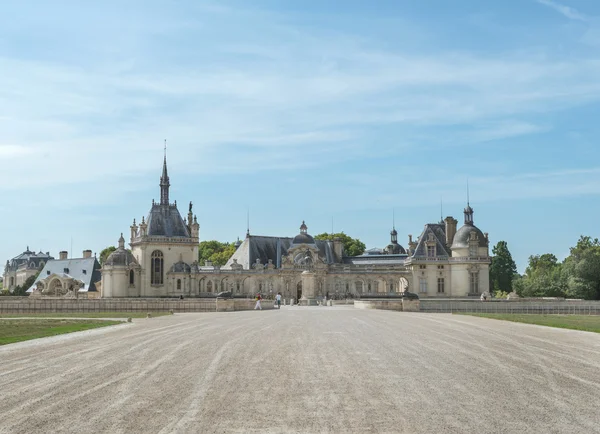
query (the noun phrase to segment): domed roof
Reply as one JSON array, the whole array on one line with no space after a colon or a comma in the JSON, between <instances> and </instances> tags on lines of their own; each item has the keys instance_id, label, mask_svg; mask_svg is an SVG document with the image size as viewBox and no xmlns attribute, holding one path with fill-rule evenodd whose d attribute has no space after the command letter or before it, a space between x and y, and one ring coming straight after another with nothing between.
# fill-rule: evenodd
<instances>
[{"instance_id":1,"label":"domed roof","mask_svg":"<svg viewBox=\"0 0 600 434\"><path fill-rule=\"evenodd\" d=\"M304 221L303 221L301 226L300 227L300 234L299 234L293 239L292 244L293 245L306 244L316 244L314 238L310 235L307 232L307 227Z\"/></svg>"},{"instance_id":2,"label":"domed roof","mask_svg":"<svg viewBox=\"0 0 600 434\"><path fill-rule=\"evenodd\" d=\"M127 266L132 263L138 264L135 258L130 251L126 250L123 248L119 248L112 253L111 253L105 261L103 265L116 266Z\"/></svg>"},{"instance_id":3,"label":"domed roof","mask_svg":"<svg viewBox=\"0 0 600 434\"><path fill-rule=\"evenodd\" d=\"M180 261L172 265L171 270L172 272L185 273L190 273L191 271L191 266L183 261Z\"/></svg>"},{"instance_id":4,"label":"domed roof","mask_svg":"<svg viewBox=\"0 0 600 434\"><path fill-rule=\"evenodd\" d=\"M396 243L391 243L385 248L385 252L388 254L406 254L406 250L400 244Z\"/></svg>"},{"instance_id":5,"label":"domed roof","mask_svg":"<svg viewBox=\"0 0 600 434\"><path fill-rule=\"evenodd\" d=\"M301 233L296 236L293 240L292 244L315 244L315 240L314 239L311 235L307 234L303 234Z\"/></svg>"},{"instance_id":6,"label":"domed roof","mask_svg":"<svg viewBox=\"0 0 600 434\"><path fill-rule=\"evenodd\" d=\"M458 248L469 248L469 240L473 231L478 238L479 244L478 242L479 247L487 247L487 241L484 235L480 229L473 225L465 224L455 234L451 248L453 249Z\"/></svg>"},{"instance_id":7,"label":"domed roof","mask_svg":"<svg viewBox=\"0 0 600 434\"><path fill-rule=\"evenodd\" d=\"M135 258L130 251L125 249L125 241L122 232L118 242L118 248L108 256L103 265L118 266L127 266L132 263L137 264L137 262Z\"/></svg>"}]
</instances>

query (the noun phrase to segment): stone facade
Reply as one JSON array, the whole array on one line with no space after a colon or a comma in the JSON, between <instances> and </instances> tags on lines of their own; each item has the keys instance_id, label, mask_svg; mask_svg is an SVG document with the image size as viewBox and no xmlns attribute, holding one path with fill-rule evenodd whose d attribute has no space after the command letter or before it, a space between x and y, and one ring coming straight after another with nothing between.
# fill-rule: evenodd
<instances>
[{"instance_id":1,"label":"stone facade","mask_svg":"<svg viewBox=\"0 0 600 434\"><path fill-rule=\"evenodd\" d=\"M6 262L3 278L3 288L7 290L12 290L18 286L22 286L28 278L35 275L41 270L42 270L47 262L54 259L48 252L45 253L41 252L37 253L29 250L28 246L26 251Z\"/></svg>"},{"instance_id":2,"label":"stone facade","mask_svg":"<svg viewBox=\"0 0 600 434\"><path fill-rule=\"evenodd\" d=\"M186 221L180 215L176 203L169 203L169 180L165 155L160 183L161 203L153 203L147 218L143 217L139 225L134 221L131 227L130 250L125 249L123 235L119 240L119 247L103 264L101 290L102 297L213 297L220 292L230 292L236 297L248 297L260 293L267 298L281 292L285 299L300 300L301 304L314 304L324 298L397 296L407 289L421 297L455 297L476 296L489 290L489 238L473 224L473 210L468 204L464 211L464 225L457 230L457 220L449 217L438 223L426 224L420 236L415 241L410 234L407 250L398 243L396 229L392 228L390 243L383 249L371 249L361 256L349 257L345 255L342 240L315 240L308 232L307 226L303 221L298 235L292 237L255 236L248 232L243 242L236 243L237 250L223 267L198 263L199 226L190 206Z\"/></svg>"},{"instance_id":3,"label":"stone facade","mask_svg":"<svg viewBox=\"0 0 600 434\"><path fill-rule=\"evenodd\" d=\"M101 288L102 297L162 297L194 294L199 285L198 264L199 225L192 211L192 203L190 203L187 222L183 220L178 210L176 200L173 204L169 202L169 189L170 185L165 157L160 184L162 200L158 203L154 202L146 220L143 216L138 226L135 219L130 228L130 251L125 249L124 240L122 233L118 249L109 256L103 265Z\"/></svg>"}]
</instances>

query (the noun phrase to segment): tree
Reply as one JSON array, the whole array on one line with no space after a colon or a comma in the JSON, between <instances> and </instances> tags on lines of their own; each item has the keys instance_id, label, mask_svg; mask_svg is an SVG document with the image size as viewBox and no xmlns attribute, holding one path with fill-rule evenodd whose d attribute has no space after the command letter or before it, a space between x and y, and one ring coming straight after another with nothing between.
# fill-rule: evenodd
<instances>
[{"instance_id":1,"label":"tree","mask_svg":"<svg viewBox=\"0 0 600 434\"><path fill-rule=\"evenodd\" d=\"M570 255L565 259L564 264L565 273L568 277L568 286L567 295L574 298L593 299L595 300L600 299L600 241L587 236L581 236L576 246L570 249Z\"/></svg>"},{"instance_id":2,"label":"tree","mask_svg":"<svg viewBox=\"0 0 600 434\"><path fill-rule=\"evenodd\" d=\"M533 255L529 257L529 261L524 277L514 280L513 287L519 296L526 297L564 297L567 292L567 277L561 265L554 254L544 254L542 255Z\"/></svg>"},{"instance_id":3,"label":"tree","mask_svg":"<svg viewBox=\"0 0 600 434\"><path fill-rule=\"evenodd\" d=\"M16 296L26 296L28 295L27 291L34 283L39 275L39 272L27 278L23 284L19 286L16 286L11 294L11 295Z\"/></svg>"},{"instance_id":4,"label":"tree","mask_svg":"<svg viewBox=\"0 0 600 434\"><path fill-rule=\"evenodd\" d=\"M103 249L100 254L99 260L99 264L102 266L110 254L116 250L118 249L114 246L110 246Z\"/></svg>"},{"instance_id":5,"label":"tree","mask_svg":"<svg viewBox=\"0 0 600 434\"><path fill-rule=\"evenodd\" d=\"M492 252L493 256L491 261L490 270L490 281L494 292L501 291L509 293L512 292L513 286L512 284L514 276L517 270L516 265L507 246L506 241L500 241L493 247Z\"/></svg>"},{"instance_id":6,"label":"tree","mask_svg":"<svg viewBox=\"0 0 600 434\"><path fill-rule=\"evenodd\" d=\"M320 240L332 240L335 238L340 238L343 244L345 253L348 256L357 256L363 254L366 248L365 244L360 241L359 239L355 239L347 235L343 232L334 234L323 233L316 236L313 238Z\"/></svg>"},{"instance_id":7,"label":"tree","mask_svg":"<svg viewBox=\"0 0 600 434\"><path fill-rule=\"evenodd\" d=\"M214 240L204 241L199 244L198 262L202 265L207 261L211 261L215 265L223 266L235 252L236 250L234 243L224 243Z\"/></svg>"}]
</instances>

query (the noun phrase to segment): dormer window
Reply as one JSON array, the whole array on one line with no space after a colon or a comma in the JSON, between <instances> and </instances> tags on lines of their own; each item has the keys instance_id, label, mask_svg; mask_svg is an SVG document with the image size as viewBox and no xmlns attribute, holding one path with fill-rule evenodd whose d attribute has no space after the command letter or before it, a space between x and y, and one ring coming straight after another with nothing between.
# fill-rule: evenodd
<instances>
[{"instance_id":1,"label":"dormer window","mask_svg":"<svg viewBox=\"0 0 600 434\"><path fill-rule=\"evenodd\" d=\"M474 257L478 256L478 245L473 243L472 242L469 246L469 255L470 257Z\"/></svg>"},{"instance_id":2,"label":"dormer window","mask_svg":"<svg viewBox=\"0 0 600 434\"><path fill-rule=\"evenodd\" d=\"M69 268L64 268L64 273L68 274L69 272Z\"/></svg>"},{"instance_id":3,"label":"dormer window","mask_svg":"<svg viewBox=\"0 0 600 434\"><path fill-rule=\"evenodd\" d=\"M434 245L428 245L427 248L427 257L435 257L436 255L436 246Z\"/></svg>"}]
</instances>

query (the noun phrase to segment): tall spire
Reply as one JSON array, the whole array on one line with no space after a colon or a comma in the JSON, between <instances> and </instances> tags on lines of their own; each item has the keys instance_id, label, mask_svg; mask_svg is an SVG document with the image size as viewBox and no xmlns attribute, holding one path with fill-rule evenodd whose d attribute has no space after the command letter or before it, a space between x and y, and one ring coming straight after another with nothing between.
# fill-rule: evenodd
<instances>
[{"instance_id":1,"label":"tall spire","mask_svg":"<svg viewBox=\"0 0 600 434\"><path fill-rule=\"evenodd\" d=\"M169 189L170 185L167 168L166 151L166 140L165 138L164 147L164 158L162 175L160 180L161 196L161 205L165 206L169 206Z\"/></svg>"}]
</instances>

